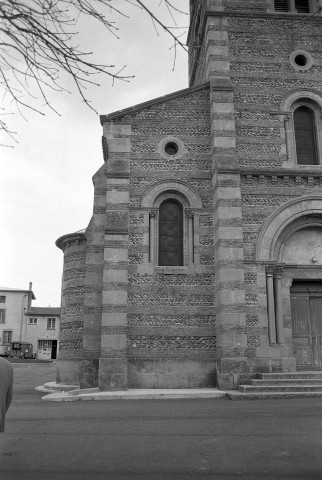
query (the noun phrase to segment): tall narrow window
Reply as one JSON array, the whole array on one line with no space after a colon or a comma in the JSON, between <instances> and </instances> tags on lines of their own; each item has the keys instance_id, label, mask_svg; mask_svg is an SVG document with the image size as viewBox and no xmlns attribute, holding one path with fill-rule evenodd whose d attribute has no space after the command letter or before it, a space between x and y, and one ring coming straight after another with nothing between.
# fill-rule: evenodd
<instances>
[{"instance_id":1,"label":"tall narrow window","mask_svg":"<svg viewBox=\"0 0 322 480\"><path fill-rule=\"evenodd\" d=\"M274 7L275 11L285 12L289 11L289 1L287 0L274 0Z\"/></svg>"},{"instance_id":2,"label":"tall narrow window","mask_svg":"<svg viewBox=\"0 0 322 480\"><path fill-rule=\"evenodd\" d=\"M159 211L159 266L183 266L183 208L175 199L167 199L161 205Z\"/></svg>"},{"instance_id":3,"label":"tall narrow window","mask_svg":"<svg viewBox=\"0 0 322 480\"><path fill-rule=\"evenodd\" d=\"M314 114L311 109L303 106L296 109L294 113L294 124L296 145L297 163L301 165L314 165L318 164L316 143Z\"/></svg>"}]
</instances>

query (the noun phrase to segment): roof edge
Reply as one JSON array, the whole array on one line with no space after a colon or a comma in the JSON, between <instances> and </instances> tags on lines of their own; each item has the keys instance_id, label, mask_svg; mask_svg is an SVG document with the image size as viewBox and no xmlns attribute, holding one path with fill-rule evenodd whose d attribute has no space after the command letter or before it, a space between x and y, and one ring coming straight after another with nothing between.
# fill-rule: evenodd
<instances>
[{"instance_id":1,"label":"roof edge","mask_svg":"<svg viewBox=\"0 0 322 480\"><path fill-rule=\"evenodd\" d=\"M24 289L18 289L7 287L0 287L0 292L17 293L33 294L32 295L32 299L35 300L36 300L36 298L34 293L32 290Z\"/></svg>"},{"instance_id":2,"label":"roof edge","mask_svg":"<svg viewBox=\"0 0 322 480\"><path fill-rule=\"evenodd\" d=\"M100 115L100 121L102 126L106 122L113 120L119 117L124 116L130 113L139 111L153 105L156 105L180 96L186 95L188 93L193 93L197 91L205 89L211 86L209 81L200 85L192 87L188 87L184 89L159 97L153 99L130 107L117 111L111 113L107 115Z\"/></svg>"},{"instance_id":3,"label":"roof edge","mask_svg":"<svg viewBox=\"0 0 322 480\"><path fill-rule=\"evenodd\" d=\"M78 231L67 234L66 234L60 237L56 240L55 244L58 248L63 249L63 243L67 241L81 239L86 239L85 235L85 231L86 229Z\"/></svg>"}]
</instances>

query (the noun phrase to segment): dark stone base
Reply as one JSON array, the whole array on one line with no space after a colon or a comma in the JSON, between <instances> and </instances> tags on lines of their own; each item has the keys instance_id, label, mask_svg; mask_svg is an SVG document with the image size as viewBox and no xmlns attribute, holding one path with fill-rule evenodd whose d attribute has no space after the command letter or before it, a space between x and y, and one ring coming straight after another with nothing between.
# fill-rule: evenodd
<instances>
[{"instance_id":1,"label":"dark stone base","mask_svg":"<svg viewBox=\"0 0 322 480\"><path fill-rule=\"evenodd\" d=\"M250 371L248 358L239 357L235 358L222 358L217 360L216 365L217 387L222 390L233 390L237 389L239 384L244 384L250 382Z\"/></svg>"},{"instance_id":2,"label":"dark stone base","mask_svg":"<svg viewBox=\"0 0 322 480\"><path fill-rule=\"evenodd\" d=\"M56 363L57 369L57 382L59 383L73 385L79 385L80 379L80 369L81 359L66 359L62 360L58 359Z\"/></svg>"},{"instance_id":3,"label":"dark stone base","mask_svg":"<svg viewBox=\"0 0 322 480\"><path fill-rule=\"evenodd\" d=\"M99 390L104 391L108 391L127 390L127 358L100 358L99 363L99 371L98 382Z\"/></svg>"},{"instance_id":4,"label":"dark stone base","mask_svg":"<svg viewBox=\"0 0 322 480\"><path fill-rule=\"evenodd\" d=\"M128 360L128 384L129 388L161 388L165 389L170 388L199 388L216 387L215 359L189 359L185 358L179 359L167 359L163 358L147 359L139 359L137 358Z\"/></svg>"},{"instance_id":5,"label":"dark stone base","mask_svg":"<svg viewBox=\"0 0 322 480\"><path fill-rule=\"evenodd\" d=\"M90 388L94 388L98 387L98 379L99 363L99 359L93 359L91 360L82 360L80 368L80 388L83 389Z\"/></svg>"}]
</instances>

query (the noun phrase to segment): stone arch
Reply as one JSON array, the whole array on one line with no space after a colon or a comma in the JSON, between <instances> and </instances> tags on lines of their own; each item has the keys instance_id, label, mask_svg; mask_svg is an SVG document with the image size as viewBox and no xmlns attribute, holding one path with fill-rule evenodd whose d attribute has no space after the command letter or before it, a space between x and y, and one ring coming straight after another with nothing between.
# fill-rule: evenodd
<instances>
[{"instance_id":1,"label":"stone arch","mask_svg":"<svg viewBox=\"0 0 322 480\"><path fill-rule=\"evenodd\" d=\"M200 198L193 188L192 188L184 182L178 181L174 181L169 179L165 179L165 180L158 182L149 189L143 197L141 206L144 208L151 208L159 205L164 197L168 194L172 193L176 196L180 196L183 204L185 208L190 208L197 209L202 207L202 203Z\"/></svg>"},{"instance_id":2,"label":"stone arch","mask_svg":"<svg viewBox=\"0 0 322 480\"><path fill-rule=\"evenodd\" d=\"M287 112L291 111L291 108L293 104L302 99L308 99L315 103L319 105L322 110L322 97L319 91L315 90L308 90L304 89L302 90L298 90L284 96L280 104L280 108L282 112Z\"/></svg>"},{"instance_id":3,"label":"stone arch","mask_svg":"<svg viewBox=\"0 0 322 480\"><path fill-rule=\"evenodd\" d=\"M316 152L316 162L320 167L322 164L322 121L321 117L322 111L322 96L318 91L306 89L294 91L283 98L280 104L280 109L284 116L285 125L285 137L287 157L287 162L284 162L283 167L298 167L302 168L309 167L311 164L298 163L294 119L294 112L300 107L308 109L312 113L314 121L314 140Z\"/></svg>"},{"instance_id":4,"label":"stone arch","mask_svg":"<svg viewBox=\"0 0 322 480\"><path fill-rule=\"evenodd\" d=\"M176 181L165 179L152 186L146 193L142 200L141 206L146 209L150 209L149 216L149 262L159 266L159 212L161 204L168 199L173 199L182 205L183 213L183 265L188 265L194 263L194 227L195 223L194 216L195 210L201 209L202 203L200 198L193 188L181 181Z\"/></svg>"},{"instance_id":5,"label":"stone arch","mask_svg":"<svg viewBox=\"0 0 322 480\"><path fill-rule=\"evenodd\" d=\"M257 240L256 247L256 261L278 261L283 242L293 234L297 230L308 226L321 224L322 212L322 195L313 195L291 200L283 205L276 211L269 216L262 227Z\"/></svg>"}]
</instances>

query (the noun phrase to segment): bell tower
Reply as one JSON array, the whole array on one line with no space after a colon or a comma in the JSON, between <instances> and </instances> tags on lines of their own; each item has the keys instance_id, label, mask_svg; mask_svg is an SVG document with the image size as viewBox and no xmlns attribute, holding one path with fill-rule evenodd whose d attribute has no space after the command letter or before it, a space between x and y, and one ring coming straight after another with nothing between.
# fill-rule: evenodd
<instances>
[{"instance_id":1,"label":"bell tower","mask_svg":"<svg viewBox=\"0 0 322 480\"><path fill-rule=\"evenodd\" d=\"M286 290L282 286L287 272L275 258L272 266L270 255L259 251L266 219L285 202L299 195L306 195L310 192L289 187L290 182L308 182L300 176L306 168L313 175L322 165L321 121L322 89L321 51L322 39L322 0L190 0L191 19L188 40L190 52L189 67L189 82L190 88L210 81L212 180L213 189L216 286L217 351L217 383L221 389L236 388L236 383L257 371L291 371L296 369L294 354L286 325L291 323ZM311 146L303 146L303 118L310 117ZM269 261L261 261L265 256Z\"/></svg>"}]
</instances>

